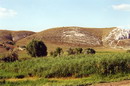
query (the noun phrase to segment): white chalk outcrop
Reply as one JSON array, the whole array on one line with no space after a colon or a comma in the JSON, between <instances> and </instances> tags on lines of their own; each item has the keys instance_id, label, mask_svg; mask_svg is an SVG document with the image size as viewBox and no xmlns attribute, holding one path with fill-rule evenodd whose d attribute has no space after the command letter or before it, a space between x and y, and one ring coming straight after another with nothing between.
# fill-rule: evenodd
<instances>
[{"instance_id":1,"label":"white chalk outcrop","mask_svg":"<svg viewBox=\"0 0 130 86\"><path fill-rule=\"evenodd\" d=\"M125 48L125 47L129 48L130 42L129 38L130 40L130 29L126 29L117 28L113 29L105 38L103 38L102 42L103 40L104 45L108 45L113 48Z\"/></svg>"}]
</instances>

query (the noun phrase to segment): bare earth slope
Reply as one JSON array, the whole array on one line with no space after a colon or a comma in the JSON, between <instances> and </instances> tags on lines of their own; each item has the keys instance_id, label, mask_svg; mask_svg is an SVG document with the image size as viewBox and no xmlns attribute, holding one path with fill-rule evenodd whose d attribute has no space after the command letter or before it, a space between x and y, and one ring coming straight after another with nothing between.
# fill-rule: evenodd
<instances>
[{"instance_id":1,"label":"bare earth slope","mask_svg":"<svg viewBox=\"0 0 130 86\"><path fill-rule=\"evenodd\" d=\"M31 35L35 33L36 32L26 31L12 31L4 30L0 30L0 42L9 41L17 41L21 39Z\"/></svg>"},{"instance_id":2,"label":"bare earth slope","mask_svg":"<svg viewBox=\"0 0 130 86\"><path fill-rule=\"evenodd\" d=\"M27 37L23 39L18 41L17 45L25 45L33 39L38 39L44 41L48 48L50 49L54 48L54 49L59 46L60 47L71 47L69 46L74 47L72 46L77 47L85 47L83 46L88 47L101 47L103 46L103 42L102 39L108 35L108 33L114 29L114 27L112 28L91 28L75 27L57 27L59 28L54 28L43 31Z\"/></svg>"},{"instance_id":3,"label":"bare earth slope","mask_svg":"<svg viewBox=\"0 0 130 86\"><path fill-rule=\"evenodd\" d=\"M129 49L130 43L130 30L122 29L114 27L110 28L93 28L75 27L56 27L58 28L54 28L43 31L36 33L29 31L12 31L0 30L0 43L4 41L12 41L16 42L16 44L20 46L23 45L27 45L32 39L36 39L44 41L47 46L49 50L54 49L57 47L61 47L65 48L72 47L97 47L114 48Z\"/></svg>"},{"instance_id":4,"label":"bare earth slope","mask_svg":"<svg viewBox=\"0 0 130 86\"><path fill-rule=\"evenodd\" d=\"M9 44L9 43L13 42L11 43L16 43L17 41L22 39L33 34L35 34L35 32L27 31L12 31L4 30L0 30L0 52L4 52L8 49L6 48L14 48L15 45Z\"/></svg>"}]
</instances>

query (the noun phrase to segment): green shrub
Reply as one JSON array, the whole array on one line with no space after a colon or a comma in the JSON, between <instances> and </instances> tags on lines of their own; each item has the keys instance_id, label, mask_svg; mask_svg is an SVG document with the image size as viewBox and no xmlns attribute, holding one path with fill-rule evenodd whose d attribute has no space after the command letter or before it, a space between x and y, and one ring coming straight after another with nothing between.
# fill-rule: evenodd
<instances>
[{"instance_id":1,"label":"green shrub","mask_svg":"<svg viewBox=\"0 0 130 86\"><path fill-rule=\"evenodd\" d=\"M90 48L88 48L88 50L87 48L85 53L90 54L95 54L96 52L94 49Z\"/></svg>"},{"instance_id":2,"label":"green shrub","mask_svg":"<svg viewBox=\"0 0 130 86\"><path fill-rule=\"evenodd\" d=\"M107 75L119 73L123 73L127 72L129 68L128 67L127 60L125 59L118 59L118 58L114 60L108 60L110 59L105 60L101 60L98 64L97 69L98 67L98 74L105 75Z\"/></svg>"},{"instance_id":3,"label":"green shrub","mask_svg":"<svg viewBox=\"0 0 130 86\"><path fill-rule=\"evenodd\" d=\"M50 56L57 57L55 56L60 56L63 52L62 48L58 47L57 47L55 51L51 51L50 54Z\"/></svg>"},{"instance_id":4,"label":"green shrub","mask_svg":"<svg viewBox=\"0 0 130 86\"><path fill-rule=\"evenodd\" d=\"M76 53L75 52L74 49L70 48L67 50L68 55L72 55Z\"/></svg>"},{"instance_id":5,"label":"green shrub","mask_svg":"<svg viewBox=\"0 0 130 86\"><path fill-rule=\"evenodd\" d=\"M41 41L36 40L32 40L27 46L27 48L26 48L28 53L33 57L36 57L47 56L47 48L45 44Z\"/></svg>"},{"instance_id":6,"label":"green shrub","mask_svg":"<svg viewBox=\"0 0 130 86\"><path fill-rule=\"evenodd\" d=\"M125 51L128 53L130 53L130 50Z\"/></svg>"},{"instance_id":7,"label":"green shrub","mask_svg":"<svg viewBox=\"0 0 130 86\"><path fill-rule=\"evenodd\" d=\"M60 57L61 53L63 53L63 49L59 47L56 48L56 52Z\"/></svg>"},{"instance_id":8,"label":"green shrub","mask_svg":"<svg viewBox=\"0 0 130 86\"><path fill-rule=\"evenodd\" d=\"M82 48L75 48L76 55L77 54L81 54L83 50Z\"/></svg>"},{"instance_id":9,"label":"green shrub","mask_svg":"<svg viewBox=\"0 0 130 86\"><path fill-rule=\"evenodd\" d=\"M58 54L55 50L54 53L52 50L50 53L50 57L51 56L55 57L59 55Z\"/></svg>"},{"instance_id":10,"label":"green shrub","mask_svg":"<svg viewBox=\"0 0 130 86\"><path fill-rule=\"evenodd\" d=\"M2 61L7 62L13 62L17 60L18 60L18 56L17 52L12 52L14 51L10 52L2 57Z\"/></svg>"},{"instance_id":11,"label":"green shrub","mask_svg":"<svg viewBox=\"0 0 130 86\"><path fill-rule=\"evenodd\" d=\"M18 75L15 77L21 79L25 77L24 75Z\"/></svg>"}]
</instances>

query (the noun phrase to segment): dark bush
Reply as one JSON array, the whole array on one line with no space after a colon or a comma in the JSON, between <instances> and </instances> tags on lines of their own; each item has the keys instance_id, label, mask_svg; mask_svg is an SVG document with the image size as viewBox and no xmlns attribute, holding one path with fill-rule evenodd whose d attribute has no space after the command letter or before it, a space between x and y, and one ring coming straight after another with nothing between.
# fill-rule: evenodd
<instances>
[{"instance_id":1,"label":"dark bush","mask_svg":"<svg viewBox=\"0 0 130 86\"><path fill-rule=\"evenodd\" d=\"M29 54L33 57L36 57L47 56L47 48L45 44L41 41L36 40L32 40L27 46L26 48L28 53Z\"/></svg>"},{"instance_id":2,"label":"dark bush","mask_svg":"<svg viewBox=\"0 0 130 86\"><path fill-rule=\"evenodd\" d=\"M72 55L76 53L75 52L74 49L70 48L67 50L68 55Z\"/></svg>"},{"instance_id":3,"label":"dark bush","mask_svg":"<svg viewBox=\"0 0 130 86\"><path fill-rule=\"evenodd\" d=\"M14 45L16 43L12 41L8 41L5 43L12 45Z\"/></svg>"},{"instance_id":4,"label":"dark bush","mask_svg":"<svg viewBox=\"0 0 130 86\"><path fill-rule=\"evenodd\" d=\"M86 49L86 53L89 54L95 54L97 52L93 49L91 48L87 48L89 49Z\"/></svg>"},{"instance_id":5,"label":"dark bush","mask_svg":"<svg viewBox=\"0 0 130 86\"><path fill-rule=\"evenodd\" d=\"M82 48L75 48L76 55L77 54L81 54L83 50Z\"/></svg>"},{"instance_id":6,"label":"dark bush","mask_svg":"<svg viewBox=\"0 0 130 86\"><path fill-rule=\"evenodd\" d=\"M24 75L18 75L15 77L21 79L25 77Z\"/></svg>"},{"instance_id":7,"label":"dark bush","mask_svg":"<svg viewBox=\"0 0 130 86\"><path fill-rule=\"evenodd\" d=\"M7 54L3 56L1 60L5 62L13 62L17 60L18 60L18 56L17 52L12 52L14 51L10 52Z\"/></svg>"},{"instance_id":8,"label":"dark bush","mask_svg":"<svg viewBox=\"0 0 130 86\"><path fill-rule=\"evenodd\" d=\"M60 57L61 53L63 53L63 52L62 48L58 47L57 47L55 52L56 52Z\"/></svg>"},{"instance_id":9,"label":"dark bush","mask_svg":"<svg viewBox=\"0 0 130 86\"><path fill-rule=\"evenodd\" d=\"M130 50L125 51L128 53L130 53Z\"/></svg>"},{"instance_id":10,"label":"dark bush","mask_svg":"<svg viewBox=\"0 0 130 86\"><path fill-rule=\"evenodd\" d=\"M5 48L8 52L11 48L7 46L6 47L5 45Z\"/></svg>"},{"instance_id":11,"label":"dark bush","mask_svg":"<svg viewBox=\"0 0 130 86\"><path fill-rule=\"evenodd\" d=\"M59 55L58 54L56 51L52 52L51 50L50 55L51 56L55 57Z\"/></svg>"}]
</instances>

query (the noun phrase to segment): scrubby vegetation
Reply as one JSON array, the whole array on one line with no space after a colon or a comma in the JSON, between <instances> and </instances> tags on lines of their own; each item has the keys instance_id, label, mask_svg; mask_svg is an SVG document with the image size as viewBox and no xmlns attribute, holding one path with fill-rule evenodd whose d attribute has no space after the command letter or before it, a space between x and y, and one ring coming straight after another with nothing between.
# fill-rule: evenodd
<instances>
[{"instance_id":1,"label":"scrubby vegetation","mask_svg":"<svg viewBox=\"0 0 130 86\"><path fill-rule=\"evenodd\" d=\"M88 50L87 48L85 53L90 54L95 54L96 52L94 49L90 48L88 48Z\"/></svg>"},{"instance_id":2,"label":"scrubby vegetation","mask_svg":"<svg viewBox=\"0 0 130 86\"><path fill-rule=\"evenodd\" d=\"M125 51L128 53L130 53L130 50Z\"/></svg>"},{"instance_id":3,"label":"scrubby vegetation","mask_svg":"<svg viewBox=\"0 0 130 86\"><path fill-rule=\"evenodd\" d=\"M83 49L81 48L74 48L76 49L69 48L67 51L68 55L80 54L83 53Z\"/></svg>"},{"instance_id":4,"label":"scrubby vegetation","mask_svg":"<svg viewBox=\"0 0 130 86\"><path fill-rule=\"evenodd\" d=\"M61 56L59 55L63 54L63 49L59 47L57 47L55 51L51 51L50 54L50 56L56 57L57 56Z\"/></svg>"},{"instance_id":5,"label":"scrubby vegetation","mask_svg":"<svg viewBox=\"0 0 130 86\"><path fill-rule=\"evenodd\" d=\"M18 55L16 51L11 51L9 52L8 53L8 54L3 55L1 59L2 61L7 62L13 62L18 60Z\"/></svg>"},{"instance_id":6,"label":"scrubby vegetation","mask_svg":"<svg viewBox=\"0 0 130 86\"><path fill-rule=\"evenodd\" d=\"M22 85L28 84L31 86L31 83L38 84L39 86L45 84L49 82L50 83L47 79L52 78L61 78L66 77L79 78L92 79L90 80L80 80L83 82L78 82L78 84L71 83L66 81L64 85L68 86L68 82L71 86L76 85L78 86L83 85L81 86L87 85L91 83L95 83L95 79L97 83L98 82L102 81L106 78L109 79L116 78L114 77L119 78L123 76L123 80L124 79L130 79L129 77L125 78L127 77L125 76L130 76L130 54L128 53L105 53L101 52L99 53L94 50L95 49L90 48L86 49L78 48L73 48L75 49L70 48L67 50L67 54L64 54L62 48L58 47L52 52L50 52L50 56L47 56L47 48L45 44L41 41L36 40L32 40L27 46L26 48L29 54L30 54L30 58L28 59L22 58L23 59L18 58L18 55L15 51L14 53L13 51L6 55L5 55L1 58L0 69L0 85L12 85L16 84L17 85L24 84ZM37 80L36 82L26 81L28 82L9 82L5 80L8 79L13 78L22 79L27 77L35 77L42 78L41 81L43 81L42 83ZM40 58L31 58L32 57L42 57ZM44 56L46 56L46 58L41 58ZM52 58L55 57L57 58Z\"/></svg>"},{"instance_id":7,"label":"scrubby vegetation","mask_svg":"<svg viewBox=\"0 0 130 86\"><path fill-rule=\"evenodd\" d=\"M10 77L16 77L15 74L17 75L18 74L26 76L28 76L31 74L32 76L47 77L80 77L84 77L88 76L92 74L99 74L105 76L112 74L119 73L128 73L130 69L129 64L130 66L130 55L128 54L108 54L100 55L102 54L90 55L82 55L84 54L75 56L72 55L68 56L62 56L62 58L54 58L50 57L46 58L42 58L32 59L24 61L19 61L11 63L0 63L0 67L1 71L0 72L4 71L7 75L9 78ZM12 73L11 76L9 76L8 75L9 74ZM1 77L2 79L2 76Z\"/></svg>"},{"instance_id":8,"label":"scrubby vegetation","mask_svg":"<svg viewBox=\"0 0 130 86\"><path fill-rule=\"evenodd\" d=\"M33 58L28 60L22 61L18 61L10 63L0 63L0 77L1 79L14 78L34 77L47 78L59 78L63 77L84 78L94 77L93 79L93 83L98 77L99 79L107 77L107 78L112 79L114 75L118 74L119 74L119 76L117 75L116 78L120 78L120 76L124 76L124 79L128 79L130 77L125 77L126 76L130 75L130 66L129 68L130 62L130 54L126 53L98 53L94 55L87 54L71 55L68 56L68 55L60 57L54 58L50 57L44 58ZM103 82L103 79L102 80Z\"/></svg>"},{"instance_id":9,"label":"scrubby vegetation","mask_svg":"<svg viewBox=\"0 0 130 86\"><path fill-rule=\"evenodd\" d=\"M28 54L29 54L33 57L37 57L46 56L47 54L47 48L45 44L41 41L36 40L32 40L27 46L27 50Z\"/></svg>"}]
</instances>

